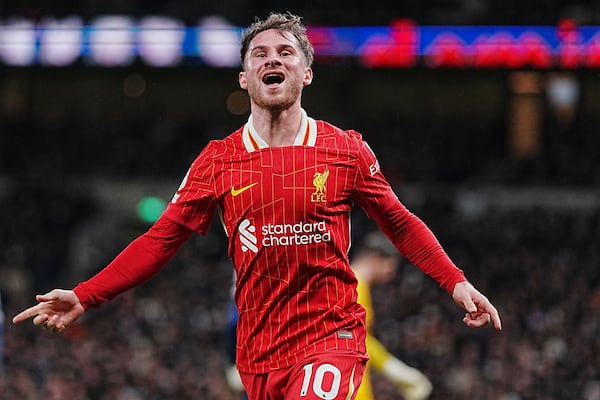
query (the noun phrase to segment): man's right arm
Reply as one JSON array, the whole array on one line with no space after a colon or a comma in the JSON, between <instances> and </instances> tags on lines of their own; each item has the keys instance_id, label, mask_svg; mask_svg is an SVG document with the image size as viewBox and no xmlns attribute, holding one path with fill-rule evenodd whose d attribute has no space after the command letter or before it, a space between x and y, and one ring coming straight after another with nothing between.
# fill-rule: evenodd
<instances>
[{"instance_id":1,"label":"man's right arm","mask_svg":"<svg viewBox=\"0 0 600 400\"><path fill-rule=\"evenodd\" d=\"M96 307L109 300L149 279L161 270L193 232L187 228L162 215L150 229L132 242L105 268L88 280L77 285L73 290L85 309Z\"/></svg>"}]
</instances>

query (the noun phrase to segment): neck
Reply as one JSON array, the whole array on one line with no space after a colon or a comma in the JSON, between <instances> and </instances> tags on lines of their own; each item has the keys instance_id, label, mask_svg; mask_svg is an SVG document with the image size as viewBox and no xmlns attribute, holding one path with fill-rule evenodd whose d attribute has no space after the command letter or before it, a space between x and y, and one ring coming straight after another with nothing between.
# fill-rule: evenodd
<instances>
[{"instance_id":1,"label":"neck","mask_svg":"<svg viewBox=\"0 0 600 400\"><path fill-rule=\"evenodd\" d=\"M286 146L293 145L295 139L300 128L302 117L302 112L300 106L284 109L286 110L270 110L262 108L257 108L252 110L252 118L254 127L262 139L271 147Z\"/></svg>"}]
</instances>

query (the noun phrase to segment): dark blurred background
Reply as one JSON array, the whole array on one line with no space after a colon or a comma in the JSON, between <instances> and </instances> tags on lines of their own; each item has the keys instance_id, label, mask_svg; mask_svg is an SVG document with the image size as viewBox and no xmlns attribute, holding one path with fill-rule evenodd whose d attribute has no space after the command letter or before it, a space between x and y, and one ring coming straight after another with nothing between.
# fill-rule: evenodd
<instances>
[{"instance_id":1,"label":"dark blurred background","mask_svg":"<svg viewBox=\"0 0 600 400\"><path fill-rule=\"evenodd\" d=\"M350 26L363 25L385 25L393 18L399 16L413 19L422 24L497 24L506 25L537 24L553 24L562 18L571 17L576 18L582 24L593 24L599 21L600 4L593 0L530 0L526 1L508 0L504 1L492 0L409 0L401 2L390 0L378 0L373 2L345 1L320 1L296 4L292 2L235 0L213 1L181 1L159 2L144 0L109 0L100 2L92 0L75 1L63 0L3 0L0 6L1 15L21 15L34 18L40 18L50 15L56 16L79 15L88 18L106 14L122 14L134 16L157 15L169 15L193 24L200 17L208 15L224 15L235 24L245 26L256 16L261 17L270 11L290 11L303 16L313 24L344 25Z\"/></svg>"},{"instance_id":2,"label":"dark blurred background","mask_svg":"<svg viewBox=\"0 0 600 400\"><path fill-rule=\"evenodd\" d=\"M494 400L600 399L600 156L600 82L597 69L582 67L515 68L431 67L422 61L409 68L368 67L348 59L316 59L314 84L305 90L303 105L309 115L362 133L378 156L383 170L403 202L432 228L451 257L500 310L505 328L500 334L489 329L471 330L461 324L461 311L436 284L411 265L405 264L394 282L374 289L377 336L400 358L426 372L435 386L431 399L471 399ZM127 66L107 68L79 63L62 67L0 65L0 290L5 319L1 338L0 399L201 399L230 400L239 398L225 383L227 317L232 275L223 232L216 224L206 237L193 237L156 278L89 313L64 335L53 335L26 324L13 326L9 318L34 302L34 295L58 287L70 288L107 264L127 243L145 230L174 192L192 160L209 140L224 137L247 121L247 99L237 84L238 67L217 68L191 63L156 69L136 60ZM185 2L24 0L0 2L0 24L17 16L34 22L77 14L86 21L103 14L172 16L191 26L204 17L217 15L240 27L273 11L291 11L303 16L307 26L386 26L403 17L419 25L556 25L567 19L573 24L600 25L600 1L525 1L436 0L432 1L319 2L304 6L264 1ZM373 225L358 208L353 215L353 239L357 244ZM378 400L399 399L386 380L374 377Z\"/></svg>"}]
</instances>

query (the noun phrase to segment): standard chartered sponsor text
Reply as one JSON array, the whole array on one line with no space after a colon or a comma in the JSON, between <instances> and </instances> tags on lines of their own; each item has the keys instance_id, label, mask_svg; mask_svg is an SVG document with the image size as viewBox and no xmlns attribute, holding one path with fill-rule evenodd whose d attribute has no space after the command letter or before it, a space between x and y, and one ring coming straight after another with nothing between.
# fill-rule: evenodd
<instances>
[{"instance_id":1,"label":"standard chartered sponsor text","mask_svg":"<svg viewBox=\"0 0 600 400\"><path fill-rule=\"evenodd\" d=\"M331 241L331 233L328 229L324 220L319 222L300 222L293 224L268 224L262 226L261 231L263 236L262 241L262 245L266 247L275 246L304 245L316 243L327 242Z\"/></svg>"}]
</instances>

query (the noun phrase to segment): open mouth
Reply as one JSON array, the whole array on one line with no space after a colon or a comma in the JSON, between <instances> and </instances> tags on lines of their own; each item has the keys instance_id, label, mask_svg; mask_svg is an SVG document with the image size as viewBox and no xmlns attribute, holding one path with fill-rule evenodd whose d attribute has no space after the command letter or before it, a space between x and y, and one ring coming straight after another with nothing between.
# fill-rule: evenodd
<instances>
[{"instance_id":1,"label":"open mouth","mask_svg":"<svg viewBox=\"0 0 600 400\"><path fill-rule=\"evenodd\" d=\"M275 84L279 84L283 82L285 77L281 74L277 73L268 73L270 74L266 74L263 78L263 83L267 84L268 85Z\"/></svg>"}]
</instances>

